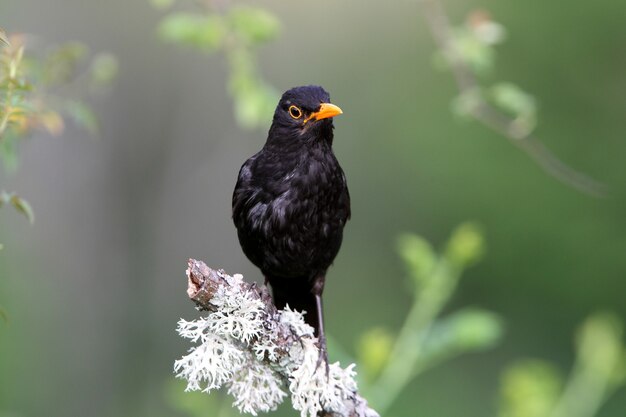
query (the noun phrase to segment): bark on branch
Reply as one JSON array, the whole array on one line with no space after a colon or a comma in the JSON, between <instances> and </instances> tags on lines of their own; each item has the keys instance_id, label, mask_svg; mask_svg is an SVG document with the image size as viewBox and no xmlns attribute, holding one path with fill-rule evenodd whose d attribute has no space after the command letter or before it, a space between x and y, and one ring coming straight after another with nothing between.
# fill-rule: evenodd
<instances>
[{"instance_id":1,"label":"bark on branch","mask_svg":"<svg viewBox=\"0 0 626 417\"><path fill-rule=\"evenodd\" d=\"M234 405L242 411L253 414L273 410L289 392L294 408L300 411L302 417L329 416L340 417L378 417L378 413L367 406L367 401L358 394L352 364L343 370L338 363L330 364L328 374L323 366L317 367L318 351L312 328L305 323L301 313L288 310L276 310L267 288L244 282L241 275L230 276L223 271L209 268L204 262L190 259L187 270L188 284L187 294L200 310L209 312L208 316L191 322L180 320L178 331L182 336L201 344L190 349L190 353L176 362L175 367L178 377L188 379L187 389L208 391L225 385L235 399Z\"/></svg>"}]
</instances>

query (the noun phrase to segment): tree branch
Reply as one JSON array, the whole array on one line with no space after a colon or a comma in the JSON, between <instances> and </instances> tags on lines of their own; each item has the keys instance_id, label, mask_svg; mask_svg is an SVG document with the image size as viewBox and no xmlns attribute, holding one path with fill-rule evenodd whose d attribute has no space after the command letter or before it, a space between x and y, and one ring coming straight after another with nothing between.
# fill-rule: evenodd
<instances>
[{"instance_id":1,"label":"tree branch","mask_svg":"<svg viewBox=\"0 0 626 417\"><path fill-rule=\"evenodd\" d=\"M206 392L225 386L235 399L234 405L241 411L253 414L274 410L286 395L283 389L288 388L294 408L300 411L302 417L330 416L337 417L378 417L377 413L367 406L367 401L358 394L352 364L343 370L338 363L329 364L328 374L324 366L316 367L319 354L312 328L305 323L301 313L289 310L277 310L273 304L267 288L244 282L241 275L228 276L223 270L210 269L204 262L190 259L187 268L188 285L187 294L200 310L209 312L208 316L190 322L180 320L178 330L181 336L200 344L190 349L190 353L174 363L178 377L186 379L188 383L187 390L202 390Z\"/></svg>"},{"instance_id":2,"label":"tree branch","mask_svg":"<svg viewBox=\"0 0 626 417\"><path fill-rule=\"evenodd\" d=\"M544 171L561 182L586 194L597 197L605 197L608 193L608 188L604 183L597 181L565 164L540 142L538 138L529 132L520 132L516 127L513 119L480 97L475 97L478 101L469 111L472 117L486 126L502 135L532 158ZM461 95L477 90L479 85L474 74L456 50L454 46L451 24L440 0L421 0L420 4L434 40L437 45L449 59L449 63L456 83Z\"/></svg>"}]
</instances>

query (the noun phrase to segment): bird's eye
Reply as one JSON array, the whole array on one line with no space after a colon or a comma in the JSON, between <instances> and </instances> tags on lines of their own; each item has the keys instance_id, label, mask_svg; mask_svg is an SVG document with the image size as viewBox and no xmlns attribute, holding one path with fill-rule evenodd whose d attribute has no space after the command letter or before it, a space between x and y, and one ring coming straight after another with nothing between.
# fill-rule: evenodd
<instances>
[{"instance_id":1,"label":"bird's eye","mask_svg":"<svg viewBox=\"0 0 626 417\"><path fill-rule=\"evenodd\" d=\"M302 111L296 106L295 105L291 105L289 108L289 112L290 116L294 119L299 119L302 115Z\"/></svg>"}]
</instances>

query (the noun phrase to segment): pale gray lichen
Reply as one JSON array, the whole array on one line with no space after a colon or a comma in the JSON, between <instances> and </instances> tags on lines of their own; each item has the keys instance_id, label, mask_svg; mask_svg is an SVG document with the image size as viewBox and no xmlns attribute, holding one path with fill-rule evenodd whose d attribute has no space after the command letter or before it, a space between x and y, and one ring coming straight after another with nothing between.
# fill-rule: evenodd
<instances>
[{"instance_id":1,"label":"pale gray lichen","mask_svg":"<svg viewBox=\"0 0 626 417\"><path fill-rule=\"evenodd\" d=\"M274 411L287 395L288 388L294 409L300 411L301 417L315 417L322 411L335 415L352 415L378 416L357 393L353 364L342 370L338 363L330 364L328 376L325 366L318 366L319 351L313 329L304 320L302 313L289 309L278 311L269 306L257 290L244 282L240 275L229 276L218 270L218 286L210 298L211 313L193 321L179 320L177 331L180 335L196 344L188 353L173 364L176 376L187 381L186 391L200 390L206 392L225 386L235 400L233 404L240 412L255 415L259 412Z\"/></svg>"},{"instance_id":2,"label":"pale gray lichen","mask_svg":"<svg viewBox=\"0 0 626 417\"><path fill-rule=\"evenodd\" d=\"M263 319L264 305L261 300L249 291L242 290L242 276L238 274L231 277L227 276L230 285L219 287L218 291L212 302L216 307L216 311L210 314L207 318L209 322L211 332L235 339L247 344L261 332L264 321Z\"/></svg>"},{"instance_id":3,"label":"pale gray lichen","mask_svg":"<svg viewBox=\"0 0 626 417\"><path fill-rule=\"evenodd\" d=\"M179 332L183 337L187 337L193 340L201 339L201 344L191 349L189 354L176 361L174 367L178 377L187 380L186 391L201 390L205 392L218 388L230 380L238 364L242 362L244 358L243 352L232 343L223 337L205 332L200 323L188 322L181 320L179 324ZM194 333L192 329L200 333ZM198 320L205 323L205 320Z\"/></svg>"},{"instance_id":4,"label":"pale gray lichen","mask_svg":"<svg viewBox=\"0 0 626 417\"><path fill-rule=\"evenodd\" d=\"M281 380L277 374L268 366L257 361L252 357L250 357L248 363L237 371L233 376L232 380L229 385L228 391L235 399L234 405L243 413L249 413L256 416L258 411L265 412L275 410L287 395L282 387Z\"/></svg>"},{"instance_id":5,"label":"pale gray lichen","mask_svg":"<svg viewBox=\"0 0 626 417\"><path fill-rule=\"evenodd\" d=\"M314 329L308 324L304 320L303 313L291 309L288 305L284 309L280 311L279 322L289 327L294 333L298 335L303 336L314 337ZM315 314L312 311L311 314Z\"/></svg>"},{"instance_id":6,"label":"pale gray lichen","mask_svg":"<svg viewBox=\"0 0 626 417\"><path fill-rule=\"evenodd\" d=\"M354 378L356 374L353 369L355 365L353 364L344 369L337 363L329 364L328 375L324 366L318 366L319 350L315 345L313 339L303 339L301 353L302 357L299 366L291 372L289 379L289 388L291 395L293 407L301 412L301 417L316 417L321 410L342 415L349 415L346 406L346 401L353 397L357 387Z\"/></svg>"}]
</instances>

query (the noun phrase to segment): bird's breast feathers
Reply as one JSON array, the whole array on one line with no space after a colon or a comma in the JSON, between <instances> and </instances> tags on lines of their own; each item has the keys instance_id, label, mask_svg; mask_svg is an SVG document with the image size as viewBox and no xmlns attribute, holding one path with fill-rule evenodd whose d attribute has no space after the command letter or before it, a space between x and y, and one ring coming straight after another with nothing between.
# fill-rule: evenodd
<instances>
[{"instance_id":1,"label":"bird's breast feathers","mask_svg":"<svg viewBox=\"0 0 626 417\"><path fill-rule=\"evenodd\" d=\"M344 226L350 214L350 200L344 174L333 154L326 153L317 159L314 154L305 159L276 162L272 155L262 152L249 159L242 167L233 197L233 219L237 228L241 245L249 259L267 273L285 276L294 276L300 273L325 270L334 258L341 244Z\"/></svg>"},{"instance_id":2,"label":"bird's breast feathers","mask_svg":"<svg viewBox=\"0 0 626 417\"><path fill-rule=\"evenodd\" d=\"M268 233L275 233L290 228L313 230L317 224L321 228L325 222L337 223L343 225L347 219L349 207L349 202L347 198L347 189L343 173L338 166L333 168L314 163L306 165L300 165L269 182L264 182L264 186L252 187L249 191L249 219L253 228L265 227Z\"/></svg>"}]
</instances>

